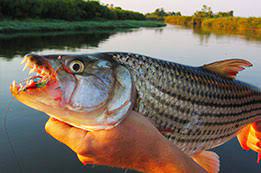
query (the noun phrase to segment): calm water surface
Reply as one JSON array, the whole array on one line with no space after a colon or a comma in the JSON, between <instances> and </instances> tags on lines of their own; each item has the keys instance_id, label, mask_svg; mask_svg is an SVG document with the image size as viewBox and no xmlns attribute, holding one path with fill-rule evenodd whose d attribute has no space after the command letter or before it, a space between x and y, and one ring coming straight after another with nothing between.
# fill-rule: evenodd
<instances>
[{"instance_id":1,"label":"calm water surface","mask_svg":"<svg viewBox=\"0 0 261 173\"><path fill-rule=\"evenodd\" d=\"M74 33L16 34L6 36L0 35L0 116L1 120L0 143L0 173L29 173L33 172L42 173L55 173L60 172L67 173L96 172L94 173L109 172L124 172L124 170L102 167L82 166L73 152L69 149L46 134L44 130L44 125L48 118L45 114L31 109L14 100L8 110L8 104L12 98L9 92L9 85L14 79L19 80L26 78L28 72L22 72L23 67L19 65L23 55L30 52L43 53L88 53L102 51L122 51L133 52L195 66L198 66L218 60L229 58L244 58L250 60L255 66L239 74L239 79L261 87L261 41L250 40L237 36L207 34L197 31L171 26L160 28L138 29L122 32L108 32L100 31L96 33ZM261 172L261 166L256 164L256 154L251 151L243 151L235 139L215 149L221 159L221 172L238 173L257 173ZM6 116L6 125L10 139L15 151L15 156L4 132L4 116Z\"/></svg>"}]
</instances>

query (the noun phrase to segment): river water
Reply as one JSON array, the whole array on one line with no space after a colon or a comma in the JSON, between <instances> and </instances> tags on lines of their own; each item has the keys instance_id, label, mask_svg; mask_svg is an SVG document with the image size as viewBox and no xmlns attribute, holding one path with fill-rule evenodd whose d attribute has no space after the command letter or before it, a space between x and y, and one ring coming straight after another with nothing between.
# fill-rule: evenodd
<instances>
[{"instance_id":1,"label":"river water","mask_svg":"<svg viewBox=\"0 0 261 173\"><path fill-rule=\"evenodd\" d=\"M90 166L84 167L78 160L75 154L69 149L46 134L44 130L44 125L48 118L45 114L31 109L14 100L10 103L12 99L9 90L9 84L15 79L19 81L27 77L27 72L22 72L23 67L19 65L24 54L32 52L39 53L87 53L103 51L121 51L132 52L195 66L199 66L208 63L228 58L242 58L250 60L255 66L250 69L246 70L238 75L238 79L255 85L261 88L261 41L240 36L228 35L217 35L209 33L205 33L198 30L187 29L175 26L167 26L160 28L145 28L123 31L98 31L94 33L70 32L44 33L16 34L0 35L0 117L1 121L0 142L0 172L3 173L47 173L55 173L59 172L68 173L80 173L93 172L97 173L106 172L124 172L124 170L106 167ZM261 166L256 163L256 153L249 151L243 151L235 138L229 142L213 150L219 154L221 161L221 172L238 173L246 173L244 172L256 173L261 172Z\"/></svg>"}]
</instances>

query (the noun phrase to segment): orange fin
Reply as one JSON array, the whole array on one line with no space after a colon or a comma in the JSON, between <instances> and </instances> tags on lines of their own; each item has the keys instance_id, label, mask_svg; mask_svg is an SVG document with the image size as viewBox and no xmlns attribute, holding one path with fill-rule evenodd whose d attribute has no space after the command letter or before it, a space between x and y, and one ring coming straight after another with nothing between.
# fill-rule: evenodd
<instances>
[{"instance_id":1,"label":"orange fin","mask_svg":"<svg viewBox=\"0 0 261 173\"><path fill-rule=\"evenodd\" d=\"M237 136L240 143L243 149L249 150L250 149L258 153L257 163L259 163L261 160L261 120L256 122L255 122L247 126L241 130Z\"/></svg>"},{"instance_id":2,"label":"orange fin","mask_svg":"<svg viewBox=\"0 0 261 173\"><path fill-rule=\"evenodd\" d=\"M209 173L218 173L220 169L220 165L219 156L215 153L211 151L203 151L201 152L196 154L192 156L192 159L196 162Z\"/></svg>"},{"instance_id":3,"label":"orange fin","mask_svg":"<svg viewBox=\"0 0 261 173\"><path fill-rule=\"evenodd\" d=\"M247 125L247 126L240 130L237 136L239 142L241 146L244 150L249 150L249 147L247 145L247 141L250 129L250 125Z\"/></svg>"},{"instance_id":4,"label":"orange fin","mask_svg":"<svg viewBox=\"0 0 261 173\"><path fill-rule=\"evenodd\" d=\"M203 65L203 69L204 68L211 71L215 72L221 75L231 79L234 79L239 72L245 69L245 67L249 67L254 66L249 61L241 59L231 59L227 60L219 61L209 64Z\"/></svg>"}]
</instances>

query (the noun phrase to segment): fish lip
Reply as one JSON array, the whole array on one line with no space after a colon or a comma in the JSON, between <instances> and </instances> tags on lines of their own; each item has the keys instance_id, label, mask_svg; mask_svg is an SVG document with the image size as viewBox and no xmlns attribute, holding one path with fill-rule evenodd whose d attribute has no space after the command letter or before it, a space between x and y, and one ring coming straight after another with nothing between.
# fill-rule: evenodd
<instances>
[{"instance_id":1,"label":"fish lip","mask_svg":"<svg viewBox=\"0 0 261 173\"><path fill-rule=\"evenodd\" d=\"M43 88L37 86L38 83L37 82L35 87L29 86L28 85L28 84L23 85L22 83L29 80L31 82L30 80L34 78L40 77L46 79L46 86L48 82L56 80L57 82L57 75L55 69L54 69L46 58L42 56L34 54L26 54L20 64L22 65L23 64L25 65L23 71L27 68L31 69L30 70L28 75L32 73L37 73L37 75L30 76L27 78L23 80L18 82L14 81L13 82L10 86L11 93L14 95L17 95L22 92L28 90L26 89L30 89Z\"/></svg>"}]
</instances>

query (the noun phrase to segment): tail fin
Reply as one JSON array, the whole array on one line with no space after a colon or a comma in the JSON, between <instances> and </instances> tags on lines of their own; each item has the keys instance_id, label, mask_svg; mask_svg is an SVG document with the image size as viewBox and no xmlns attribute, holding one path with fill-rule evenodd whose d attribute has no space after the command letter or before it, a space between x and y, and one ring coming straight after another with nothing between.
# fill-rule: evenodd
<instances>
[{"instance_id":1,"label":"tail fin","mask_svg":"<svg viewBox=\"0 0 261 173\"><path fill-rule=\"evenodd\" d=\"M252 149L254 151L258 153L257 163L259 163L261 160L261 120L259 121L257 121L251 124L250 124L242 129L237 136L238 139L242 148L246 150Z\"/></svg>"}]
</instances>

